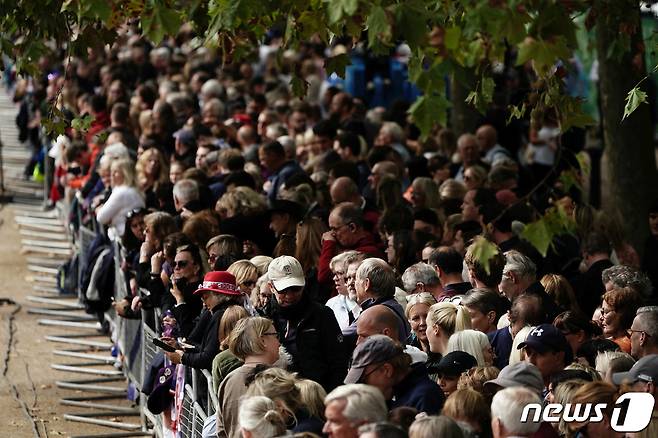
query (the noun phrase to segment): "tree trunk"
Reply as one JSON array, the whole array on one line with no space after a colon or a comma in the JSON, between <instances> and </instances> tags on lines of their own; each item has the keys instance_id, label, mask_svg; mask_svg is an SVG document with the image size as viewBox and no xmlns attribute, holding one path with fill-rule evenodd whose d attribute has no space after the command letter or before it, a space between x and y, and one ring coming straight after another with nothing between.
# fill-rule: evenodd
<instances>
[{"instance_id":1,"label":"tree trunk","mask_svg":"<svg viewBox=\"0 0 658 438\"><path fill-rule=\"evenodd\" d=\"M451 83L451 125L453 130L458 136L464 133L474 133L477 127L478 122L482 116L474 107L464 101L471 90L464 85L461 80L455 79L454 74Z\"/></svg>"},{"instance_id":2,"label":"tree trunk","mask_svg":"<svg viewBox=\"0 0 658 438\"><path fill-rule=\"evenodd\" d=\"M653 127L650 116L649 105L641 104L632 115L622 122L626 95L646 74L644 55L638 48L642 33L639 9L639 3L635 0L597 0L595 4L597 15L596 31L598 56L603 129L607 159L606 171L609 182L609 193L602 193L603 206L616 208L623 218L627 239L638 251L642 249L644 240L648 234L648 207L657 194L658 182L653 141ZM610 49L627 27L635 29L629 48L620 56L608 56Z\"/></svg>"}]
</instances>

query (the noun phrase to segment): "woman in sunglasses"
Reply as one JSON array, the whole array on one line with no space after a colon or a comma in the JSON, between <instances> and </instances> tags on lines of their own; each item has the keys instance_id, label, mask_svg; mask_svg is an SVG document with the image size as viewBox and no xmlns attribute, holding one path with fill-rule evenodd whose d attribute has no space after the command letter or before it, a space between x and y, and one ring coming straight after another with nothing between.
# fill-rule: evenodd
<instances>
[{"instance_id":1,"label":"woman in sunglasses","mask_svg":"<svg viewBox=\"0 0 658 438\"><path fill-rule=\"evenodd\" d=\"M163 311L171 309L178 323L181 335L186 338L194 326L194 320L200 315L202 308L202 302L199 296L194 294L203 278L203 267L200 254L198 249L195 245L191 244L177 248L176 254L173 264L173 272L170 283L170 294L163 295L162 308Z\"/></svg>"},{"instance_id":2,"label":"woman in sunglasses","mask_svg":"<svg viewBox=\"0 0 658 438\"><path fill-rule=\"evenodd\" d=\"M244 302L244 306L251 316L257 316L258 314L252 302L250 297L258 279L258 269L254 264L247 260L240 260L233 263L228 267L227 271L234 275L236 279L236 283L243 297Z\"/></svg>"}]
</instances>

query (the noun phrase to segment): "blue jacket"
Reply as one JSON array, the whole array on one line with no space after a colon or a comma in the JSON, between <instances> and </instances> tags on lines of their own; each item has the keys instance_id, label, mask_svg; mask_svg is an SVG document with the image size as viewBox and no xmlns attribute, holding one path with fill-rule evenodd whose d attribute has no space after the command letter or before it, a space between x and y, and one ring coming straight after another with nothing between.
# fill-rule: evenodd
<instances>
[{"instance_id":1,"label":"blue jacket","mask_svg":"<svg viewBox=\"0 0 658 438\"><path fill-rule=\"evenodd\" d=\"M440 413L446 398L438 384L430 379L424 364L419 363L411 366L411 372L404 379L394 386L394 398L389 404L391 409L404 406L416 408L420 412L425 412L429 415L437 415Z\"/></svg>"},{"instance_id":2,"label":"blue jacket","mask_svg":"<svg viewBox=\"0 0 658 438\"><path fill-rule=\"evenodd\" d=\"M305 172L303 170L296 161L288 161L279 169L272 175L267 179L271 182L271 186L267 194L268 199L270 202L275 200L277 198L280 187L291 177L296 174Z\"/></svg>"},{"instance_id":3,"label":"blue jacket","mask_svg":"<svg viewBox=\"0 0 658 438\"><path fill-rule=\"evenodd\" d=\"M494 332L487 334L490 343L495 353L495 358L494 365L500 369L501 369L508 365L513 341L509 328L510 327L504 327Z\"/></svg>"}]
</instances>

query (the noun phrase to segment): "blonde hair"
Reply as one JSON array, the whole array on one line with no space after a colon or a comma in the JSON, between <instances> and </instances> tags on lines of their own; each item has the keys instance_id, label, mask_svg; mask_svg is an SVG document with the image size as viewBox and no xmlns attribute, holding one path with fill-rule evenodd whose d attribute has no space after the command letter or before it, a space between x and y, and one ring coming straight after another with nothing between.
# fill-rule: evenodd
<instances>
[{"instance_id":1,"label":"blonde hair","mask_svg":"<svg viewBox=\"0 0 658 438\"><path fill-rule=\"evenodd\" d=\"M244 307L238 305L234 305L227 308L222 315L218 329L218 336L221 350L226 350L228 347L228 337L235 327L238 321L248 316L248 314Z\"/></svg>"},{"instance_id":2,"label":"blonde hair","mask_svg":"<svg viewBox=\"0 0 658 438\"><path fill-rule=\"evenodd\" d=\"M259 395L267 397L278 403L281 407L286 415L294 418L294 413L302 406L301 392L297 384L296 375L280 368L272 367L258 373L254 376L254 379L247 389L244 395L251 396Z\"/></svg>"},{"instance_id":3,"label":"blonde hair","mask_svg":"<svg viewBox=\"0 0 658 438\"><path fill-rule=\"evenodd\" d=\"M580 387L587 383L585 380L579 379L571 379L559 383L553 390L554 403L558 403L564 405L571 402L575 394ZM568 422L567 424L561 416L558 425L558 431L561 436L570 437L576 436L569 427Z\"/></svg>"},{"instance_id":4,"label":"blonde hair","mask_svg":"<svg viewBox=\"0 0 658 438\"><path fill-rule=\"evenodd\" d=\"M441 413L459 422L464 422L470 425L474 423L484 430L491 423L491 416L490 405L482 393L470 388L463 389L458 389L449 395L445 402L443 409Z\"/></svg>"},{"instance_id":5,"label":"blonde hair","mask_svg":"<svg viewBox=\"0 0 658 438\"><path fill-rule=\"evenodd\" d=\"M230 214L230 216L239 215L251 216L259 214L267 210L267 203L265 197L249 187L239 186L231 189L220 198L216 203L215 210L221 214L223 211Z\"/></svg>"},{"instance_id":6,"label":"blonde hair","mask_svg":"<svg viewBox=\"0 0 658 438\"><path fill-rule=\"evenodd\" d=\"M482 332L470 329L465 329L467 330L458 331L451 335L447 344L446 354L455 351L462 351L472 355L476 360L478 366L484 366L486 365L483 352L485 348L490 348L490 344L487 335Z\"/></svg>"},{"instance_id":7,"label":"blonde hair","mask_svg":"<svg viewBox=\"0 0 658 438\"><path fill-rule=\"evenodd\" d=\"M439 326L445 334L447 338L456 332L471 328L471 319L469 314L463 306L455 304L451 302L441 302L431 306L428 312L427 319L427 327Z\"/></svg>"},{"instance_id":8,"label":"blonde hair","mask_svg":"<svg viewBox=\"0 0 658 438\"><path fill-rule=\"evenodd\" d=\"M169 181L169 169L166 161L162 153L157 148L151 147L143 152L139 157L135 166L137 181L142 189L149 182L149 178L146 174L146 167L149 160L154 156L156 157L159 165L158 171L159 175L155 175L154 185L156 186Z\"/></svg>"},{"instance_id":9,"label":"blonde hair","mask_svg":"<svg viewBox=\"0 0 658 438\"><path fill-rule=\"evenodd\" d=\"M474 367L462 373L458 382L458 389L470 388L479 392L482 393L485 382L497 378L500 371L496 366L479 366L478 367Z\"/></svg>"},{"instance_id":10,"label":"blonde hair","mask_svg":"<svg viewBox=\"0 0 658 438\"><path fill-rule=\"evenodd\" d=\"M588 382L581 386L573 395L570 403L590 403L594 404L601 403L605 403L606 407L604 413L608 418L611 418L612 411L615 405L615 401L619 395L616 387L609 383L601 381L594 382Z\"/></svg>"},{"instance_id":11,"label":"blonde hair","mask_svg":"<svg viewBox=\"0 0 658 438\"><path fill-rule=\"evenodd\" d=\"M253 436L268 438L278 436L286 432L286 427L285 421L277 409L275 402L268 398L263 396L242 397L238 412L238 421L241 429L251 432Z\"/></svg>"},{"instance_id":12,"label":"blonde hair","mask_svg":"<svg viewBox=\"0 0 658 438\"><path fill-rule=\"evenodd\" d=\"M227 271L235 276L236 280L236 284L240 285L244 281L254 276L258 279L258 268L254 264L247 260L238 260L230 265L227 269Z\"/></svg>"},{"instance_id":13,"label":"blonde hair","mask_svg":"<svg viewBox=\"0 0 658 438\"><path fill-rule=\"evenodd\" d=\"M309 379L298 379L296 383L300 393L300 399L302 406L304 406L310 415L324 420L324 400L327 394L323 387L318 383Z\"/></svg>"},{"instance_id":14,"label":"blonde hair","mask_svg":"<svg viewBox=\"0 0 658 438\"><path fill-rule=\"evenodd\" d=\"M430 307L437 303L436 299L433 295L428 292L424 292L420 293L408 295L407 294L406 299L407 303L405 309L405 317L409 320L411 310L414 306L420 304L424 304Z\"/></svg>"},{"instance_id":15,"label":"blonde hair","mask_svg":"<svg viewBox=\"0 0 658 438\"><path fill-rule=\"evenodd\" d=\"M110 166L111 172L118 169L122 172L124 179L123 185L131 187L135 187L135 170L133 161L129 159L121 158L123 159L117 159L112 162Z\"/></svg>"},{"instance_id":16,"label":"blonde hair","mask_svg":"<svg viewBox=\"0 0 658 438\"><path fill-rule=\"evenodd\" d=\"M419 189L421 190L425 198L425 203L424 208L433 209L438 209L440 206L441 199L439 195L439 189L435 181L428 177L416 177L412 183L412 187L414 190Z\"/></svg>"},{"instance_id":17,"label":"blonde hair","mask_svg":"<svg viewBox=\"0 0 658 438\"><path fill-rule=\"evenodd\" d=\"M487 170L481 166L477 165L472 165L464 170L464 175L468 169L471 171L478 187L482 186L486 183L488 174Z\"/></svg>"},{"instance_id":18,"label":"blonde hair","mask_svg":"<svg viewBox=\"0 0 658 438\"><path fill-rule=\"evenodd\" d=\"M249 317L239 320L234 328L231 332L228 339L228 346L231 352L237 357L243 360L249 356L261 354L265 352L265 345L262 337L270 328L274 328L272 321L266 318L256 316L254 317Z\"/></svg>"},{"instance_id":19,"label":"blonde hair","mask_svg":"<svg viewBox=\"0 0 658 438\"><path fill-rule=\"evenodd\" d=\"M450 178L444 181L439 187L439 195L442 200L451 199L463 199L463 198L467 191L465 185L462 183Z\"/></svg>"},{"instance_id":20,"label":"blonde hair","mask_svg":"<svg viewBox=\"0 0 658 438\"><path fill-rule=\"evenodd\" d=\"M557 274L546 274L541 278L540 282L545 289L547 294L552 297L556 304L561 307L575 312L580 313L580 308L577 302L573 288L564 276Z\"/></svg>"},{"instance_id":21,"label":"blonde hair","mask_svg":"<svg viewBox=\"0 0 658 438\"><path fill-rule=\"evenodd\" d=\"M250 259L250 262L257 267L259 277L267 273L267 269L269 265L273 258L268 256L262 255L257 255Z\"/></svg>"}]
</instances>

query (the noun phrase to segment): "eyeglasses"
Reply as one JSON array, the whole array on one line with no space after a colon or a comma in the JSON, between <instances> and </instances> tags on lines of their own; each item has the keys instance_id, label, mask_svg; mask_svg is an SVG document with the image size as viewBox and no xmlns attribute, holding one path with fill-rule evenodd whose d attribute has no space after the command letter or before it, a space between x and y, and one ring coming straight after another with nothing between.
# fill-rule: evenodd
<instances>
[{"instance_id":1,"label":"eyeglasses","mask_svg":"<svg viewBox=\"0 0 658 438\"><path fill-rule=\"evenodd\" d=\"M370 371L362 375L360 379L359 378L359 383L364 383L367 377L371 375L382 367L385 363L383 362L381 363L380 363L374 368Z\"/></svg>"},{"instance_id":2,"label":"eyeglasses","mask_svg":"<svg viewBox=\"0 0 658 438\"><path fill-rule=\"evenodd\" d=\"M178 261L174 261L173 266L174 264L174 269L179 268L179 269L183 269L188 266L190 262L186 260L180 260Z\"/></svg>"},{"instance_id":3,"label":"eyeglasses","mask_svg":"<svg viewBox=\"0 0 658 438\"><path fill-rule=\"evenodd\" d=\"M631 336L632 336L633 333L642 333L646 335L644 336L650 337L650 335L643 330L636 330L631 328L627 330L628 335Z\"/></svg>"},{"instance_id":4,"label":"eyeglasses","mask_svg":"<svg viewBox=\"0 0 658 438\"><path fill-rule=\"evenodd\" d=\"M334 233L337 233L340 229L344 227L349 226L349 223L345 223L347 224L343 224L337 227L329 227L329 230Z\"/></svg>"},{"instance_id":5,"label":"eyeglasses","mask_svg":"<svg viewBox=\"0 0 658 438\"><path fill-rule=\"evenodd\" d=\"M278 337L278 333L276 332L266 332L268 333L263 333L262 336L273 336Z\"/></svg>"},{"instance_id":6,"label":"eyeglasses","mask_svg":"<svg viewBox=\"0 0 658 438\"><path fill-rule=\"evenodd\" d=\"M249 280L241 283L243 285L249 287L254 287L256 283L257 282L253 280Z\"/></svg>"}]
</instances>

